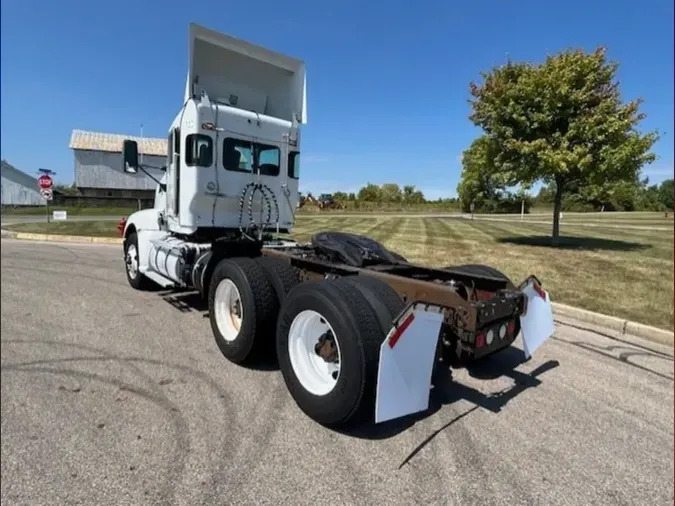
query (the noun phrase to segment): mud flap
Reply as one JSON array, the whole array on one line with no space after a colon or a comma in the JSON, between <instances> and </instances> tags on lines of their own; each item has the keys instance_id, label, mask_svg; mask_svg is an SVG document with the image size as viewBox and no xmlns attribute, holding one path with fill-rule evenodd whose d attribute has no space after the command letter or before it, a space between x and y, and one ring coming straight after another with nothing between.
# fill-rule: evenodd
<instances>
[{"instance_id":1,"label":"mud flap","mask_svg":"<svg viewBox=\"0 0 675 506\"><path fill-rule=\"evenodd\" d=\"M542 289L536 278L530 277L523 284L521 289L527 298L526 313L520 316L522 338L525 356L529 359L536 350L554 334L555 328L550 298L548 292Z\"/></svg>"},{"instance_id":2,"label":"mud flap","mask_svg":"<svg viewBox=\"0 0 675 506\"><path fill-rule=\"evenodd\" d=\"M437 345L443 318L440 308L419 304L415 304L401 315L381 346L379 364L375 411L375 424L426 410L429 404L432 369L435 361Z\"/></svg>"}]
</instances>

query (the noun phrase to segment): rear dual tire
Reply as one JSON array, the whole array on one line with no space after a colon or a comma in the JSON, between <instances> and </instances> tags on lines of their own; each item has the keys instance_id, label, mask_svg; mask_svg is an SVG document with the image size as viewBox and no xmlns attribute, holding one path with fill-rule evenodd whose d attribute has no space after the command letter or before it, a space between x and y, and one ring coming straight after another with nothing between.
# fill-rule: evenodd
<instances>
[{"instance_id":1,"label":"rear dual tire","mask_svg":"<svg viewBox=\"0 0 675 506\"><path fill-rule=\"evenodd\" d=\"M234 258L221 260L216 266L210 279L208 294L209 319L216 342L222 354L233 363L244 364L260 358L274 354L274 334L280 306L286 295L301 280L298 271L282 260L274 258L260 257L255 259L245 258Z\"/></svg>"},{"instance_id":2,"label":"rear dual tire","mask_svg":"<svg viewBox=\"0 0 675 506\"><path fill-rule=\"evenodd\" d=\"M385 284L377 280L363 281L367 278L342 278L304 283L291 291L281 309L276 330L277 355L281 372L290 394L303 412L317 422L330 427L345 426L372 416L376 390L380 347L392 324L393 319L401 308L395 308L396 293ZM327 363L316 348L319 337L327 332L332 334L333 341L331 361ZM391 308L384 304L377 307L372 303L378 293L390 301Z\"/></svg>"},{"instance_id":3,"label":"rear dual tire","mask_svg":"<svg viewBox=\"0 0 675 506\"><path fill-rule=\"evenodd\" d=\"M362 277L344 278L302 283L298 271L282 260L271 258L221 260L214 270L209 290L209 317L217 345L227 359L238 364L247 363L275 345L279 367L289 392L300 409L316 422L333 428L342 427L373 418L380 348L395 319L403 308L403 302L387 284L374 278ZM332 357L320 356L317 346L320 336L329 331L333 338Z\"/></svg>"}]
</instances>

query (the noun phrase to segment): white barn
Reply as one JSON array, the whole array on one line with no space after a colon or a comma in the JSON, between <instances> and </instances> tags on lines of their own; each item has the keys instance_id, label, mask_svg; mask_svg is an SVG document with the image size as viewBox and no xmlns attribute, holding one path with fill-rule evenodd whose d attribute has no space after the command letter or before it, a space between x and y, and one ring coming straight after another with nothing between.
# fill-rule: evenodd
<instances>
[{"instance_id":1,"label":"white barn","mask_svg":"<svg viewBox=\"0 0 675 506\"><path fill-rule=\"evenodd\" d=\"M45 205L46 201L41 196L37 184L37 178L31 176L16 168L2 159L1 166L1 205L6 206L36 206Z\"/></svg>"},{"instance_id":2,"label":"white barn","mask_svg":"<svg viewBox=\"0 0 675 506\"><path fill-rule=\"evenodd\" d=\"M154 196L156 183L144 173L130 174L124 173L122 167L122 147L124 138L138 141L139 153L143 159L143 163L160 167L166 165L167 149L167 139L143 138L132 136L73 130L69 146L74 152L74 163L75 185L83 196L98 197L145 198ZM162 171L149 170L158 179L162 176Z\"/></svg>"}]
</instances>

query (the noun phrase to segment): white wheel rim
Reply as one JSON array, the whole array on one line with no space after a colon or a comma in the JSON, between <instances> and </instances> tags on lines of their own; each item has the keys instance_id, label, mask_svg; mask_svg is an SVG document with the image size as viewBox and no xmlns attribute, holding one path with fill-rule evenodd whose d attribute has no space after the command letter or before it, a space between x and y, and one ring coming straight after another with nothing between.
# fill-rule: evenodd
<instances>
[{"instance_id":1,"label":"white wheel rim","mask_svg":"<svg viewBox=\"0 0 675 506\"><path fill-rule=\"evenodd\" d=\"M295 317L290 327L288 339L288 348L291 365L297 378L305 390L316 396L326 395L332 391L337 383L340 372L340 361L341 357L338 339L329 323L318 313L312 310L304 310ZM328 331L333 338L328 343L324 342L322 352L326 353L331 352L332 359L328 361L318 354L316 349L321 337L325 336Z\"/></svg>"},{"instance_id":2,"label":"white wheel rim","mask_svg":"<svg viewBox=\"0 0 675 506\"><path fill-rule=\"evenodd\" d=\"M234 282L228 279L221 280L216 289L214 299L214 313L218 329L225 340L231 342L237 338L240 330L243 317L243 308L240 294Z\"/></svg>"},{"instance_id":3,"label":"white wheel rim","mask_svg":"<svg viewBox=\"0 0 675 506\"><path fill-rule=\"evenodd\" d=\"M134 244L128 246L127 250L126 259L127 271L131 279L136 279L138 272L138 257L136 247Z\"/></svg>"}]
</instances>

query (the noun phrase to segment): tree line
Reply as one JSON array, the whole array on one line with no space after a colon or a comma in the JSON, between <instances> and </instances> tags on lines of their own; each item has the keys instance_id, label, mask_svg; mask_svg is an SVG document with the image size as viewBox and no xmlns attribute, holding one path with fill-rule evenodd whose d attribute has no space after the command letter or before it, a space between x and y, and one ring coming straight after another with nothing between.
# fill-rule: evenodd
<instances>
[{"instance_id":1,"label":"tree line","mask_svg":"<svg viewBox=\"0 0 675 506\"><path fill-rule=\"evenodd\" d=\"M328 207L343 209L348 208L361 209L389 207L406 207L418 205L430 204L422 192L413 185L400 185L396 183L387 183L380 185L368 183L357 192L335 192L331 194L312 195L311 192L301 196L301 200L314 199ZM457 199L448 199L447 203L456 203ZM441 199L434 204L442 204L446 199Z\"/></svg>"},{"instance_id":2,"label":"tree line","mask_svg":"<svg viewBox=\"0 0 675 506\"><path fill-rule=\"evenodd\" d=\"M545 209L553 208L555 201L555 185L550 183L541 187L536 194L528 193L524 190L508 191L496 186L488 180L483 183L464 176L458 186L458 197L448 197L431 200L413 185L406 185L402 187L395 183L379 185L368 183L357 192L339 192L314 196L310 193L300 196L303 200L308 197L327 203L326 207L337 209L360 209L407 208L412 207L459 211L470 213L474 203L473 212L492 214L530 212L532 208ZM672 177L658 184L650 184L648 177L637 182L625 181L610 182L601 186L586 185L570 186L562 201L561 210L570 212L627 211L673 211L674 182Z\"/></svg>"}]
</instances>

